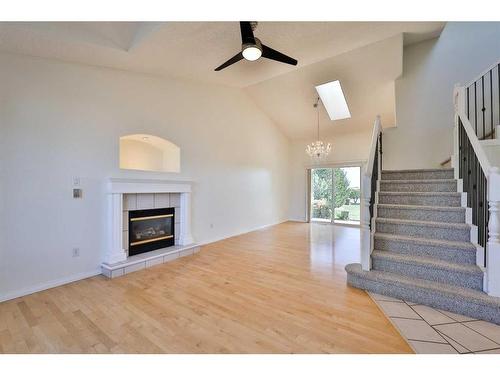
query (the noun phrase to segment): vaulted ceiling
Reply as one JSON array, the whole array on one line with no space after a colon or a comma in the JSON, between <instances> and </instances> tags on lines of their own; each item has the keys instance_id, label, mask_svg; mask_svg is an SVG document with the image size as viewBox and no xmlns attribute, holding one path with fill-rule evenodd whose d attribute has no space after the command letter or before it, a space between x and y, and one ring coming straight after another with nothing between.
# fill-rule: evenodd
<instances>
[{"instance_id":1,"label":"vaulted ceiling","mask_svg":"<svg viewBox=\"0 0 500 375\"><path fill-rule=\"evenodd\" d=\"M316 85L335 80L340 80L351 114L351 119L331 121L324 107L320 104L321 135L331 135L364 130L372 127L376 115L380 115L385 127L394 126L395 120L395 101L394 82L402 73L403 40L401 34L397 36L309 65L295 71L262 82L245 89L261 109L269 115L279 127L293 139L306 139L316 136L316 111L313 106L318 95L315 89Z\"/></svg>"},{"instance_id":2,"label":"vaulted ceiling","mask_svg":"<svg viewBox=\"0 0 500 375\"><path fill-rule=\"evenodd\" d=\"M438 36L445 24L441 22L260 22L255 33L264 43L299 60L297 67L262 59L255 62L242 61L220 72L214 72L214 68L235 54L240 48L241 41L237 22L49 22L2 22L0 26L0 50L67 61L192 80L241 88L249 94L260 108L272 118L287 136L294 139L311 137L314 133L314 112L311 112L314 98L314 85L340 78L352 113L352 119L331 123L325 113L322 119L327 131L332 133L359 130L370 125L375 113L381 113L386 124L394 123L394 81L402 72L402 45Z\"/></svg>"}]
</instances>

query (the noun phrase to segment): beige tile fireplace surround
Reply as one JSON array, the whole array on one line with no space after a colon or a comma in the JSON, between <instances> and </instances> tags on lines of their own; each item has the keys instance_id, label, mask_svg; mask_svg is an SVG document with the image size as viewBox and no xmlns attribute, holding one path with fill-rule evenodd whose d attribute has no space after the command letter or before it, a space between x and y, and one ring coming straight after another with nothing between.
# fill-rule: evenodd
<instances>
[{"instance_id":1,"label":"beige tile fireplace surround","mask_svg":"<svg viewBox=\"0 0 500 375\"><path fill-rule=\"evenodd\" d=\"M109 206L109 242L108 251L101 266L102 272L105 276L112 278L173 260L179 257L190 255L200 250L191 235L191 181L156 180L142 179L110 179L108 184ZM175 207L175 238L175 246L160 249L128 257L128 221L129 211L147 209L164 208Z\"/></svg>"}]
</instances>

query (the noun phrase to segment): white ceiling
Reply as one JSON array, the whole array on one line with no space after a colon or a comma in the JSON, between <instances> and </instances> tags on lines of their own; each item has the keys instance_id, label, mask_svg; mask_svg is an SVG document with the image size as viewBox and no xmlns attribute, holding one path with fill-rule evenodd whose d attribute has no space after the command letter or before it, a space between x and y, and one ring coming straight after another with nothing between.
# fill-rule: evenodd
<instances>
[{"instance_id":1,"label":"white ceiling","mask_svg":"<svg viewBox=\"0 0 500 375\"><path fill-rule=\"evenodd\" d=\"M298 60L297 67L262 59L255 62L242 61L219 72L214 72L214 68L238 52L241 44L238 22L10 22L0 22L0 51L5 51L80 63L192 80L244 88L267 114L274 119L287 136L294 138L310 137L313 133L309 106L314 95L314 85L333 79L341 79L353 117L345 123L341 122L330 130L338 132L362 128L361 123L371 116L375 105L390 123L394 121L389 114L394 104L393 82L401 66L395 67L395 48L392 44L388 56L370 48L361 48L402 34L406 44L438 36L445 24L441 22L260 22L255 33L264 43ZM392 68L384 69L385 63ZM379 75L379 68L385 74ZM370 94L374 100L367 100ZM365 74L368 70L375 74ZM359 51L369 54L363 56ZM350 61L347 67L344 61Z\"/></svg>"}]
</instances>

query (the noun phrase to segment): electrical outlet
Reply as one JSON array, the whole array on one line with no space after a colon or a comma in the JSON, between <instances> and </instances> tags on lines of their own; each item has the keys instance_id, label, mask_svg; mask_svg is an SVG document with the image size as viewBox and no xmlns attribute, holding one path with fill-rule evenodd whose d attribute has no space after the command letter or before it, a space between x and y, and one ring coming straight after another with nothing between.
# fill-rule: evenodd
<instances>
[{"instance_id":1,"label":"electrical outlet","mask_svg":"<svg viewBox=\"0 0 500 375\"><path fill-rule=\"evenodd\" d=\"M80 177L76 177L78 176L74 177L73 178L73 186L80 186Z\"/></svg>"},{"instance_id":2,"label":"electrical outlet","mask_svg":"<svg viewBox=\"0 0 500 375\"><path fill-rule=\"evenodd\" d=\"M75 257L79 257L80 255L80 249L76 247L72 249L72 256Z\"/></svg>"},{"instance_id":3,"label":"electrical outlet","mask_svg":"<svg viewBox=\"0 0 500 375\"><path fill-rule=\"evenodd\" d=\"M78 188L74 188L73 191L73 198L77 199L82 198L82 189Z\"/></svg>"},{"instance_id":4,"label":"electrical outlet","mask_svg":"<svg viewBox=\"0 0 500 375\"><path fill-rule=\"evenodd\" d=\"M214 227L213 223L210 223L210 228L213 229Z\"/></svg>"}]
</instances>

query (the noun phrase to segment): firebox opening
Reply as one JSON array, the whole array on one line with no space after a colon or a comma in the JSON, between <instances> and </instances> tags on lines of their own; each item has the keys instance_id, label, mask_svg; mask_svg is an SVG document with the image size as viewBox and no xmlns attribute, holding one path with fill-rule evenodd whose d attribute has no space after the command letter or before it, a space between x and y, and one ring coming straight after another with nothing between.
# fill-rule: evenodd
<instances>
[{"instance_id":1,"label":"firebox opening","mask_svg":"<svg viewBox=\"0 0 500 375\"><path fill-rule=\"evenodd\" d=\"M151 251L175 245L174 233L175 213L175 208L150 209L129 211L129 256Z\"/></svg>"}]
</instances>

